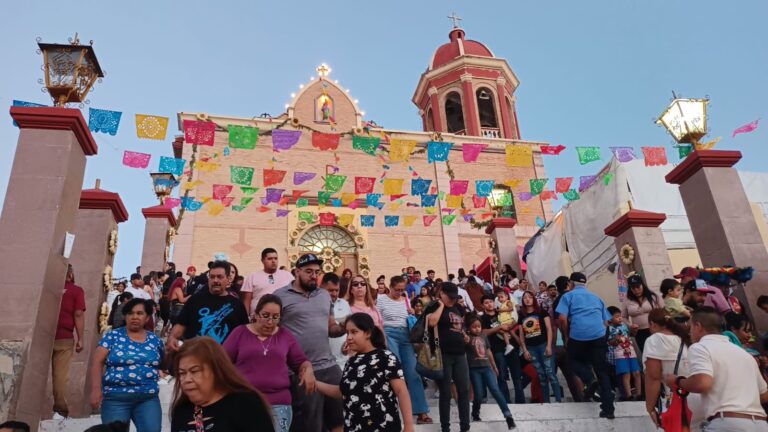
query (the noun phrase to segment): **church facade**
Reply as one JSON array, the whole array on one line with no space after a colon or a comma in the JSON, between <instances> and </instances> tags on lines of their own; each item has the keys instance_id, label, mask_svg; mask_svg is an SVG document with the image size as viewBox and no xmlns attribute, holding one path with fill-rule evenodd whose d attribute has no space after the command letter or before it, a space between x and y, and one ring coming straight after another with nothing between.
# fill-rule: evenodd
<instances>
[{"instance_id":1,"label":"church facade","mask_svg":"<svg viewBox=\"0 0 768 432\"><path fill-rule=\"evenodd\" d=\"M321 64L313 81L303 85L281 116L274 118L244 118L204 113L178 113L179 129L184 130L185 121L215 123L214 146L190 145L177 138L174 148L177 157L185 158L194 169L182 177L181 195L204 204L198 211L182 211L180 229L174 239L173 260L179 269L193 264L200 270L217 254L223 254L246 274L261 268L260 251L268 246L277 249L281 265L291 266L302 252L312 251L327 257L324 270L340 272L346 268L374 279L381 274L392 276L411 264L423 272L433 268L439 277L478 265L493 254L482 225L489 220L491 211L486 200L477 195L476 180L489 180L510 186L514 196L530 189L528 179L545 177L540 148L547 143L521 140L513 92L520 83L508 64L480 42L465 39L463 29L455 28L449 33L449 42L439 47L419 80L412 99L423 120L423 131L405 131L381 128L369 122L341 84L331 78L329 67ZM525 201L515 199L516 232L520 247L537 231L536 218L551 219L551 205L537 196ZM232 145L231 134L239 125L259 129L258 139L250 149ZM505 151L509 144L531 147L529 166L509 166ZM447 162L428 160L428 142L453 142ZM253 178L245 188L233 184L232 166L253 168ZM276 130L301 132L294 144L276 141ZM419 179L427 195L437 196L433 204L411 191L413 179ZM462 145L470 143L481 150L474 162L466 161ZM341 188L329 188L328 176L347 176ZM452 185L465 179L468 190L457 197ZM378 141L378 148L367 152L359 144ZM397 185L402 178L402 191L383 190ZM214 191L215 185L224 185L224 194ZM404 146L408 154L395 156ZM367 195L380 194L377 202Z\"/></svg>"}]
</instances>

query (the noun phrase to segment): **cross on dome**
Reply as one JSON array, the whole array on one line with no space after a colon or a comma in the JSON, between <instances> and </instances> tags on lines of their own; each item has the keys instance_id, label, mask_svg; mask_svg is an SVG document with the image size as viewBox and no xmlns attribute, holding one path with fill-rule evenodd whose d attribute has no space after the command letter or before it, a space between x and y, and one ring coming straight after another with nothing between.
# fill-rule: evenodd
<instances>
[{"instance_id":1,"label":"cross on dome","mask_svg":"<svg viewBox=\"0 0 768 432\"><path fill-rule=\"evenodd\" d=\"M323 63L317 67L316 70L319 76L322 77L326 77L331 73L331 69L327 64Z\"/></svg>"},{"instance_id":2,"label":"cross on dome","mask_svg":"<svg viewBox=\"0 0 768 432\"><path fill-rule=\"evenodd\" d=\"M451 16L446 17L451 20L452 20L453 24L453 28L460 28L459 23L462 20L454 11Z\"/></svg>"}]
</instances>

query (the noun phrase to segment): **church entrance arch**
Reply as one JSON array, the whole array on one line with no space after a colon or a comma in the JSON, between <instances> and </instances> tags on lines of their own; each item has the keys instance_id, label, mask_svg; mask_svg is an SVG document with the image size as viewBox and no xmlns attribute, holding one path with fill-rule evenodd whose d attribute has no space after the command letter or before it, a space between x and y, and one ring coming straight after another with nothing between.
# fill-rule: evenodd
<instances>
[{"instance_id":1,"label":"church entrance arch","mask_svg":"<svg viewBox=\"0 0 768 432\"><path fill-rule=\"evenodd\" d=\"M328 272L334 272L340 275L344 269L348 268L354 273L358 273L358 247L354 237L344 228L337 226L322 226L318 225L308 229L302 234L297 243L301 253L312 252L324 258L323 271Z\"/></svg>"}]
</instances>

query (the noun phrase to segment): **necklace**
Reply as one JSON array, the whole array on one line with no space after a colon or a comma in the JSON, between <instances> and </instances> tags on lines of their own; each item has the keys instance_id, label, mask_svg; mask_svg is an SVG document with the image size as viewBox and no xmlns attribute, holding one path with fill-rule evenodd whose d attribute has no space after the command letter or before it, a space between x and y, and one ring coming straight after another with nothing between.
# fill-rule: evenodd
<instances>
[{"instance_id":1,"label":"necklace","mask_svg":"<svg viewBox=\"0 0 768 432\"><path fill-rule=\"evenodd\" d=\"M262 339L258 339L262 347L264 357L265 356L266 356L272 343L272 335L270 335L267 339L268 342L265 347L264 343L265 342L260 340Z\"/></svg>"}]
</instances>

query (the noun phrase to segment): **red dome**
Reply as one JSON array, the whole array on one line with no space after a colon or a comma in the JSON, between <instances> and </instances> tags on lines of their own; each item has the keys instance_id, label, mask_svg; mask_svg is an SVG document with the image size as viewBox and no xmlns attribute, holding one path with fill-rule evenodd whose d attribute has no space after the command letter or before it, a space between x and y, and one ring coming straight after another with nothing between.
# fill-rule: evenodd
<instances>
[{"instance_id":1,"label":"red dome","mask_svg":"<svg viewBox=\"0 0 768 432\"><path fill-rule=\"evenodd\" d=\"M476 41L464 39L465 34L463 30L459 28L454 28L449 34L450 42L443 45L438 48L433 56L430 66L430 70L437 68L453 60L462 55L471 55L485 57L494 57L493 53L483 44Z\"/></svg>"}]
</instances>

